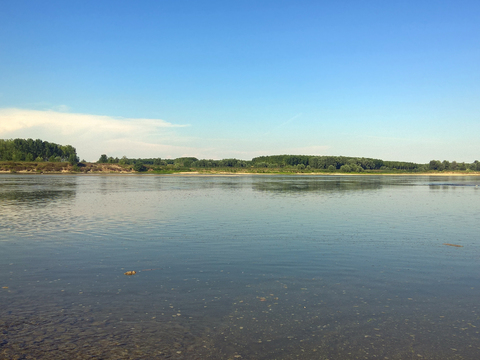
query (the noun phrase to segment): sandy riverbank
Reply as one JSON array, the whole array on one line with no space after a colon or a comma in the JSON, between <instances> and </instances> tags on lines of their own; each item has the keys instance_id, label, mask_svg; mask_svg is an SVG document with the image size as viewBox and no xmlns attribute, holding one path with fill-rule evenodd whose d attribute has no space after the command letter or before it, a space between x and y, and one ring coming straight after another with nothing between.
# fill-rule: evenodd
<instances>
[{"instance_id":1,"label":"sandy riverbank","mask_svg":"<svg viewBox=\"0 0 480 360\"><path fill-rule=\"evenodd\" d=\"M143 175L198 176L235 176L258 175L289 175L312 176L370 176L374 175L381 176L480 176L480 172L464 171L452 172L454 171L442 172L435 171L418 173L406 172L389 172L367 171L359 173L327 172L292 172L273 169L256 169L252 172L245 169L232 168L231 171L224 169L210 169L191 171L180 170L177 172L172 168L166 168L161 171L154 171L152 168L145 172L135 172L132 166L113 164L83 163L73 166L67 163L31 162L0 162L0 173L7 174L67 174L90 175L94 174L101 175L124 175L128 174Z\"/></svg>"}]
</instances>

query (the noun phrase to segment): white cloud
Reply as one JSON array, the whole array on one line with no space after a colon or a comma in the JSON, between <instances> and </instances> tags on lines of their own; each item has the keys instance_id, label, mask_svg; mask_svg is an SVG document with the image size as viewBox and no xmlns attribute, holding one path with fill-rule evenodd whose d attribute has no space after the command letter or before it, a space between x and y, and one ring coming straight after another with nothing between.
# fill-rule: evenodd
<instances>
[{"instance_id":1,"label":"white cloud","mask_svg":"<svg viewBox=\"0 0 480 360\"><path fill-rule=\"evenodd\" d=\"M54 107L53 106L52 110L60 112L67 112L71 109L66 105L59 105Z\"/></svg>"},{"instance_id":2,"label":"white cloud","mask_svg":"<svg viewBox=\"0 0 480 360\"><path fill-rule=\"evenodd\" d=\"M175 134L174 129L189 126L175 124L159 119L149 119L117 118L106 116L60 112L51 110L46 111L11 108L0 109L0 138L36 138L61 144L69 144L75 147L80 157L92 161L98 159L101 154L106 153L110 156L119 156L126 155L130 157L166 157L165 152L170 153L175 157L193 150L188 147L171 145L176 141L183 140ZM63 105L57 109L64 111L68 108Z\"/></svg>"},{"instance_id":3,"label":"white cloud","mask_svg":"<svg viewBox=\"0 0 480 360\"><path fill-rule=\"evenodd\" d=\"M112 157L149 158L153 157L172 158L186 156L193 156L198 158L217 159L234 157L247 160L258 156L280 154L325 155L329 148L325 146L307 146L303 140L286 144L279 135L267 138L263 136L258 138L238 138L208 137L201 136L201 131L197 137L190 137L181 131L189 125L175 124L159 119L125 118L65 112L69 107L62 105L52 110L34 110L11 108L0 109L0 138L26 138L39 139L64 145L68 144L75 147L80 158L89 161L96 161L102 153Z\"/></svg>"}]
</instances>

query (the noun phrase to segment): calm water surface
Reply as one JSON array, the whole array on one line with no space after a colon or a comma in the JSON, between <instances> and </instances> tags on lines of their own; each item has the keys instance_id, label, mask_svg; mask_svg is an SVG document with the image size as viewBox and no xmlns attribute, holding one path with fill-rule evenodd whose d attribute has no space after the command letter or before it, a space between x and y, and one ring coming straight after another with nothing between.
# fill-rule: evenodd
<instances>
[{"instance_id":1,"label":"calm water surface","mask_svg":"<svg viewBox=\"0 0 480 360\"><path fill-rule=\"evenodd\" d=\"M347 359L480 359L480 238L480 181L479 177L345 176L98 176L0 175L0 359ZM134 269L137 275L123 275Z\"/></svg>"}]
</instances>

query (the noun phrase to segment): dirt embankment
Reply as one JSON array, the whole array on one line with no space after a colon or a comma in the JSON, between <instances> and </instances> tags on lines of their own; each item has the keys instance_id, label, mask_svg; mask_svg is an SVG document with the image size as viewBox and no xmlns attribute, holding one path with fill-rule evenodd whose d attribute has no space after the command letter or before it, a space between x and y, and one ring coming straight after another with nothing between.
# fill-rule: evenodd
<instances>
[{"instance_id":1,"label":"dirt embankment","mask_svg":"<svg viewBox=\"0 0 480 360\"><path fill-rule=\"evenodd\" d=\"M134 173L133 169L128 166L123 167L122 165L114 164L80 163L73 166L67 162L14 162L10 161L8 162L0 162L0 173L21 173L40 174L72 173L82 173L86 174L91 173Z\"/></svg>"},{"instance_id":2,"label":"dirt embankment","mask_svg":"<svg viewBox=\"0 0 480 360\"><path fill-rule=\"evenodd\" d=\"M321 171L316 172L291 170L279 168L278 169L270 168L266 169L262 168L217 168L197 169L175 168L172 164L162 168L146 167L146 171L141 173L158 174L197 175L205 176L206 175L216 176L233 175L282 175L286 174L293 175L346 175L357 176L380 175L390 176L393 175L399 176L403 175L408 176L480 176L480 172L465 171L453 172L431 172L423 173L366 171L361 173L345 173L341 172L329 173ZM67 162L18 162L8 161L6 162L0 162L0 173L39 174L129 174L139 173L133 170L133 165L105 164L83 162L73 166Z\"/></svg>"}]
</instances>

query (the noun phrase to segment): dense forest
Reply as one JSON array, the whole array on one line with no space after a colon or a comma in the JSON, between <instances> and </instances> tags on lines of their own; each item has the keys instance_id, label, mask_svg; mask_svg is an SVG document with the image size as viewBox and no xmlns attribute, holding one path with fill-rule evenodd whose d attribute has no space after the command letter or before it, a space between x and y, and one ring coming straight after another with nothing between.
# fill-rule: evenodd
<instances>
[{"instance_id":1,"label":"dense forest","mask_svg":"<svg viewBox=\"0 0 480 360\"><path fill-rule=\"evenodd\" d=\"M46 161L53 162L70 162L72 165L78 163L79 159L77 155L76 150L72 145L61 145L54 143L50 143L46 141L29 139L12 139L8 140L0 139L0 161L31 161L42 162Z\"/></svg>"},{"instance_id":2,"label":"dense forest","mask_svg":"<svg viewBox=\"0 0 480 360\"><path fill-rule=\"evenodd\" d=\"M442 171L480 171L480 162L476 161L470 164L445 161L433 160L426 164L419 164L410 162L396 161L387 161L379 159L338 156L281 155L263 156L254 158L250 161L231 158L219 160L205 159L198 159L194 157L184 157L173 159L150 158L140 159L127 158L125 155L122 159L109 157L103 153L97 163L106 163L135 166L137 171L147 170L145 165L149 165L153 167L162 167L169 166L175 168L195 168L199 169L206 168L271 168L289 171L295 170L300 171L315 170L333 172L337 171L344 172L384 171L422 172L431 170Z\"/></svg>"}]
</instances>

